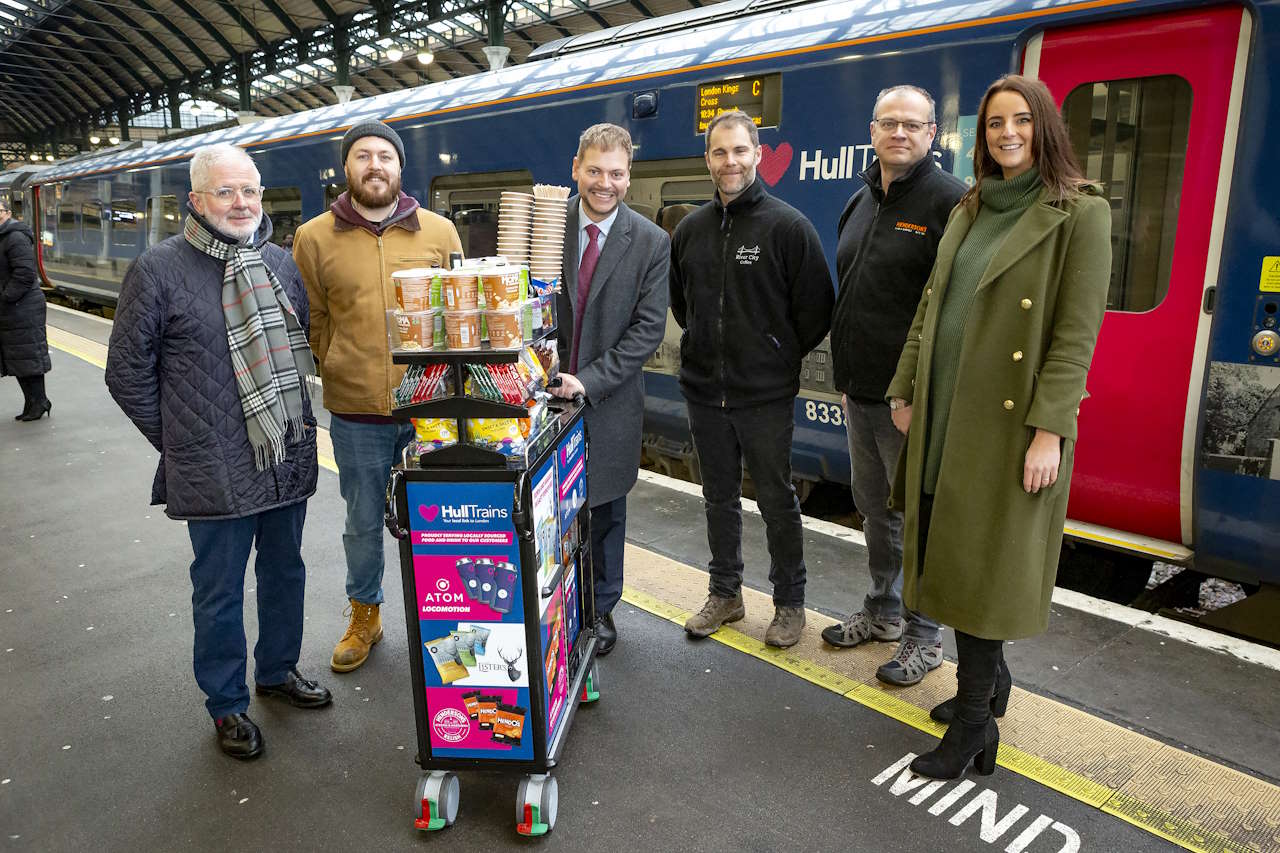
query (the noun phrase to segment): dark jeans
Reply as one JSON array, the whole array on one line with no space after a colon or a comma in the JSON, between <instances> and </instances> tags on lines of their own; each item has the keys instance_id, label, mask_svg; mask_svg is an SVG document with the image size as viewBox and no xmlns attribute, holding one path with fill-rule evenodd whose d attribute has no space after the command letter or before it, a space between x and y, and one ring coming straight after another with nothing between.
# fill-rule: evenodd
<instances>
[{"instance_id":1,"label":"dark jeans","mask_svg":"<svg viewBox=\"0 0 1280 853\"><path fill-rule=\"evenodd\" d=\"M701 470L710 552L710 593L723 597L734 597L741 588L743 568L741 549L741 485L744 460L757 494L757 503L766 526L767 542L771 560L769 578L773 586L773 599L776 606L803 606L806 575L800 507L791 479L791 452L794 421L792 398L757 406L729 409L688 403L690 425Z\"/></svg>"},{"instance_id":2,"label":"dark jeans","mask_svg":"<svg viewBox=\"0 0 1280 853\"><path fill-rule=\"evenodd\" d=\"M623 589L623 562L625 542L626 495L613 501L590 508L595 611L598 619L612 612L621 597Z\"/></svg>"},{"instance_id":3,"label":"dark jeans","mask_svg":"<svg viewBox=\"0 0 1280 853\"><path fill-rule=\"evenodd\" d=\"M300 552L306 509L306 501L239 519L188 521L188 529L195 557L190 569L194 627L194 671L197 682L207 697L206 706L213 719L247 711L250 694L245 683L246 643L243 622L244 575L251 547L257 546L255 566L259 637L254 649L256 683L280 684L297 665L302 638L305 567Z\"/></svg>"}]
</instances>

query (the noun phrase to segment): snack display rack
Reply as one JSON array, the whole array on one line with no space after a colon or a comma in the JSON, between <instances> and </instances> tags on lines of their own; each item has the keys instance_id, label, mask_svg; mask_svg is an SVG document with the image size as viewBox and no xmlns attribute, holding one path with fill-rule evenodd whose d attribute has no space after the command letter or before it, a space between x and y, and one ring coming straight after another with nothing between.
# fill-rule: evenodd
<instances>
[{"instance_id":1,"label":"snack display rack","mask_svg":"<svg viewBox=\"0 0 1280 853\"><path fill-rule=\"evenodd\" d=\"M433 831L453 824L461 801L457 770L502 771L522 774L516 793L516 830L523 835L542 835L555 827L559 789L553 775L577 708L598 698L586 469L588 450L581 401L543 401L540 418L531 416L530 405L478 398L467 377L482 365L517 365L529 348L554 347L554 317L521 349L478 348L460 351L392 348L394 363L432 367L449 378L431 399L393 409L397 418L453 419L457 424L456 441L418 455L409 452L393 470L386 491L386 526L399 541L417 735L417 761L423 771L414 796L414 826ZM468 442L475 419L527 419L533 428L517 446L497 449Z\"/></svg>"}]
</instances>

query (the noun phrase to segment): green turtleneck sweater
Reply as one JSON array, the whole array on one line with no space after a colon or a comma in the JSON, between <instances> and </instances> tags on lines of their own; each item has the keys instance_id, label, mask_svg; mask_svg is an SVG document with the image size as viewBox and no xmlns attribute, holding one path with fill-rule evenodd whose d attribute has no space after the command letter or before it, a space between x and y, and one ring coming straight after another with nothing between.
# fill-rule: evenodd
<instances>
[{"instance_id":1,"label":"green turtleneck sweater","mask_svg":"<svg viewBox=\"0 0 1280 853\"><path fill-rule=\"evenodd\" d=\"M986 177L982 184L978 214L955 255L948 284L940 307L931 363L929 407L923 489L926 494L935 493L967 319L980 281L992 258L1022 214L1037 199L1043 187L1037 168L1009 180Z\"/></svg>"}]
</instances>

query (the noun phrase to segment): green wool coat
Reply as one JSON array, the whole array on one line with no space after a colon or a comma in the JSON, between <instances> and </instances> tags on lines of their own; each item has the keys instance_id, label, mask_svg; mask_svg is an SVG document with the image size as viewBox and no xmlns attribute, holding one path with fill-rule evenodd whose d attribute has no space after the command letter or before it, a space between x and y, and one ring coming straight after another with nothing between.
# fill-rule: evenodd
<instances>
[{"instance_id":1,"label":"green wool coat","mask_svg":"<svg viewBox=\"0 0 1280 853\"><path fill-rule=\"evenodd\" d=\"M966 324L925 553L921 561L918 526L934 334L954 258L973 221L963 205L952 211L887 397L898 397L912 403L911 424L893 485L891 505L904 513L904 603L909 607L966 633L989 639L1016 639L1042 633L1046 627L1065 521L1080 403L1086 396L1086 376L1106 306L1111 267L1110 210L1106 201L1091 191L1063 203L1053 203L1046 190L1015 223L982 276ZM1036 427L1064 436L1057 484L1030 496L1022 487L1025 456Z\"/></svg>"}]
</instances>

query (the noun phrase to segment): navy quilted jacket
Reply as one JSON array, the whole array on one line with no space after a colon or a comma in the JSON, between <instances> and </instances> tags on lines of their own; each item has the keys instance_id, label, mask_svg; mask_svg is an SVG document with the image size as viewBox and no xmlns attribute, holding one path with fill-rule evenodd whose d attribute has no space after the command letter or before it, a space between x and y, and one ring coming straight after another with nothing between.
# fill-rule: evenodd
<instances>
[{"instance_id":1,"label":"navy quilted jacket","mask_svg":"<svg viewBox=\"0 0 1280 853\"><path fill-rule=\"evenodd\" d=\"M242 517L305 500L315 491L317 481L316 426L309 400L304 403L305 434L290 441L285 461L264 471L257 471L232 370L221 299L224 263L196 250L179 234L147 250L126 271L110 341L105 377L112 397L161 455L153 486L152 504L166 504L166 514L175 519L209 519ZM290 299L305 329L309 328L309 305L305 287L289 253L266 240L272 231L268 217L253 240Z\"/></svg>"}]
</instances>

